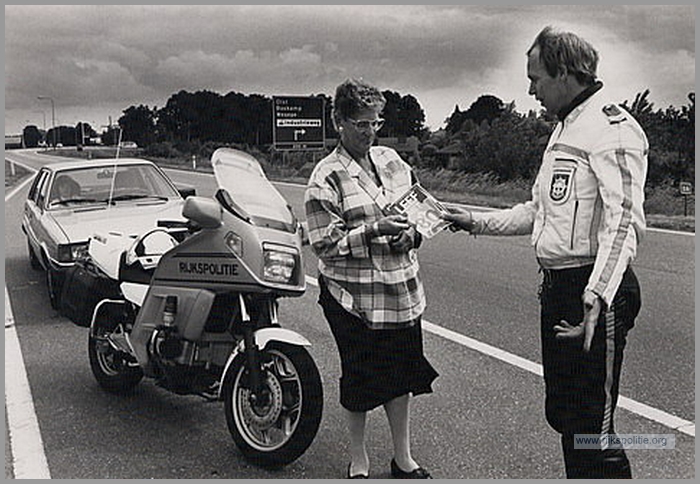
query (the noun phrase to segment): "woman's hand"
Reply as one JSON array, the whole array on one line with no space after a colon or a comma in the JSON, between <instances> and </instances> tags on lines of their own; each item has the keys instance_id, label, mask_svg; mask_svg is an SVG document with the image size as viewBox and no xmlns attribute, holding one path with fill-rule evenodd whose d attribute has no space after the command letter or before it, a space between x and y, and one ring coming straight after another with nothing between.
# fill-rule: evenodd
<instances>
[{"instance_id":1,"label":"woman's hand","mask_svg":"<svg viewBox=\"0 0 700 484\"><path fill-rule=\"evenodd\" d=\"M410 226L409 228L392 237L389 242L391 249L395 252L401 253L405 253L414 248L416 237L416 230L414 226Z\"/></svg>"},{"instance_id":2,"label":"woman's hand","mask_svg":"<svg viewBox=\"0 0 700 484\"><path fill-rule=\"evenodd\" d=\"M374 236L394 236L399 235L404 231L411 227L410 223L405 215L390 215L382 218L373 224L372 230Z\"/></svg>"}]
</instances>

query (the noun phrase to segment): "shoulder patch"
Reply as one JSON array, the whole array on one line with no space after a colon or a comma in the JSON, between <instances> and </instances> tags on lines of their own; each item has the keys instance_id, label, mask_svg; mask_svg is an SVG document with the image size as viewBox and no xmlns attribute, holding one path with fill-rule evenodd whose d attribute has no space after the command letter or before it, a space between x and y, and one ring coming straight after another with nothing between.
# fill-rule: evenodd
<instances>
[{"instance_id":1,"label":"shoulder patch","mask_svg":"<svg viewBox=\"0 0 700 484\"><path fill-rule=\"evenodd\" d=\"M603 113L607 116L610 124L616 124L626 120L627 119L624 113L617 105L613 104L608 104L602 108Z\"/></svg>"}]
</instances>

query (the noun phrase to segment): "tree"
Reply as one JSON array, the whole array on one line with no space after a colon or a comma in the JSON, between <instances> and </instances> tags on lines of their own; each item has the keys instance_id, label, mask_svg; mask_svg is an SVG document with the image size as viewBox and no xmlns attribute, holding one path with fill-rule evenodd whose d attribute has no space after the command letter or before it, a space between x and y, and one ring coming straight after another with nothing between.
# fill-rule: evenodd
<instances>
[{"instance_id":1,"label":"tree","mask_svg":"<svg viewBox=\"0 0 700 484\"><path fill-rule=\"evenodd\" d=\"M332 119L333 103L332 97L324 94L317 94L316 97L321 97L324 101L324 114L325 134L325 138L336 138L338 134L335 129Z\"/></svg>"},{"instance_id":2,"label":"tree","mask_svg":"<svg viewBox=\"0 0 700 484\"><path fill-rule=\"evenodd\" d=\"M249 144L258 146L264 144L272 144L272 99L258 94L251 94L247 100L248 110L248 118L250 123L249 130L250 135L247 140Z\"/></svg>"},{"instance_id":3,"label":"tree","mask_svg":"<svg viewBox=\"0 0 700 484\"><path fill-rule=\"evenodd\" d=\"M653 107L653 103L649 101L650 90L646 89L644 92L636 94L635 98L631 105L626 99L622 104L623 107L629 111L640 124L649 126L654 115Z\"/></svg>"},{"instance_id":4,"label":"tree","mask_svg":"<svg viewBox=\"0 0 700 484\"><path fill-rule=\"evenodd\" d=\"M97 136L97 134L90 124L85 122L78 122L75 127L75 141L78 146L86 145L90 144L90 139Z\"/></svg>"},{"instance_id":5,"label":"tree","mask_svg":"<svg viewBox=\"0 0 700 484\"><path fill-rule=\"evenodd\" d=\"M482 95L472 104L465 114L465 118L471 120L478 125L485 121L490 123L505 112L506 108L502 100L492 95Z\"/></svg>"},{"instance_id":6,"label":"tree","mask_svg":"<svg viewBox=\"0 0 700 484\"><path fill-rule=\"evenodd\" d=\"M195 127L199 120L199 114L196 99L196 95L183 90L168 99L166 106L158 111L158 123L173 140L189 142L192 138Z\"/></svg>"},{"instance_id":7,"label":"tree","mask_svg":"<svg viewBox=\"0 0 700 484\"><path fill-rule=\"evenodd\" d=\"M53 145L55 139L55 144L61 144L64 146L74 146L76 142L75 131L75 127L63 126L57 126L57 127L49 129L46 137Z\"/></svg>"},{"instance_id":8,"label":"tree","mask_svg":"<svg viewBox=\"0 0 700 484\"><path fill-rule=\"evenodd\" d=\"M33 125L28 125L23 129L23 133L22 135L25 148L33 148L38 146L42 138L42 135L37 126Z\"/></svg>"},{"instance_id":9,"label":"tree","mask_svg":"<svg viewBox=\"0 0 700 484\"><path fill-rule=\"evenodd\" d=\"M622 104L635 118L645 131L649 142L648 168L647 183L651 185L662 183L670 179L674 183L688 179L694 179L695 153L695 128L694 124L695 96L693 92L688 95L689 104L679 109L671 105L665 110L654 110L654 105L649 99L649 89L636 95L633 102L625 101Z\"/></svg>"},{"instance_id":10,"label":"tree","mask_svg":"<svg viewBox=\"0 0 700 484\"><path fill-rule=\"evenodd\" d=\"M399 121L398 128L399 136L409 137L414 136L422 138L424 133L424 129L425 113L417 99L413 96L409 94L402 97L399 103Z\"/></svg>"},{"instance_id":11,"label":"tree","mask_svg":"<svg viewBox=\"0 0 700 484\"><path fill-rule=\"evenodd\" d=\"M399 93L387 90L382 92L386 100L386 104L382 114L385 121L385 125L379 132L380 136L391 137L408 137L413 136L422 137L426 132L424 125L425 118L425 114L421 106L415 97L411 95L402 96Z\"/></svg>"},{"instance_id":12,"label":"tree","mask_svg":"<svg viewBox=\"0 0 700 484\"><path fill-rule=\"evenodd\" d=\"M550 127L542 119L523 116L513 111L504 111L502 115L497 118L493 119L491 123L483 122L478 126L469 118L464 124L464 128L461 132L463 152L465 156L460 169L470 172L492 173L501 181L513 180L520 178L529 180L538 169Z\"/></svg>"},{"instance_id":13,"label":"tree","mask_svg":"<svg viewBox=\"0 0 700 484\"><path fill-rule=\"evenodd\" d=\"M108 126L103 132L101 136L102 143L107 146L115 146L118 144L120 136L120 128L113 126Z\"/></svg>"},{"instance_id":14,"label":"tree","mask_svg":"<svg viewBox=\"0 0 700 484\"><path fill-rule=\"evenodd\" d=\"M382 92L383 95L386 101L386 104L383 110L382 115L385 121L384 125L378 133L379 136L386 137L394 137L398 136L399 114L399 105L401 98L400 93L387 90Z\"/></svg>"},{"instance_id":15,"label":"tree","mask_svg":"<svg viewBox=\"0 0 700 484\"><path fill-rule=\"evenodd\" d=\"M145 147L155 142L157 134L156 129L157 110L155 107L151 109L144 105L132 106L123 111L123 115L119 118L118 123L122 131L122 140L127 140L136 142L140 146Z\"/></svg>"},{"instance_id":16,"label":"tree","mask_svg":"<svg viewBox=\"0 0 700 484\"><path fill-rule=\"evenodd\" d=\"M450 117L445 120L446 126L445 130L450 134L455 134L460 131L465 120L465 113L461 111L458 105L455 105L455 108L453 112Z\"/></svg>"}]
</instances>

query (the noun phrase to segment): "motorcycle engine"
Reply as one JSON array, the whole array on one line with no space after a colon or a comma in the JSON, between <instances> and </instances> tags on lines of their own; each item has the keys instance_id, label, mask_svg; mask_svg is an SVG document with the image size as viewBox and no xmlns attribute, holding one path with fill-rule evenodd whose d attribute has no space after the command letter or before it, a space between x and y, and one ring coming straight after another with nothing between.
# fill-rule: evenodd
<instances>
[{"instance_id":1,"label":"motorcycle engine","mask_svg":"<svg viewBox=\"0 0 700 484\"><path fill-rule=\"evenodd\" d=\"M161 361L173 360L177 358L182 354L184 347L183 341L176 333L174 328L165 327L154 330L149 342L149 353Z\"/></svg>"}]
</instances>

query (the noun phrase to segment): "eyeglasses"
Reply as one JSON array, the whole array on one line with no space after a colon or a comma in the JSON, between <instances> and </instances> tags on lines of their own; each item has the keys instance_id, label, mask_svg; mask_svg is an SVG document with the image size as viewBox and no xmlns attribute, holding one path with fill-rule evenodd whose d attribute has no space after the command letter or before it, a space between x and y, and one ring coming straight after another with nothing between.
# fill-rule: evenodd
<instances>
[{"instance_id":1,"label":"eyeglasses","mask_svg":"<svg viewBox=\"0 0 700 484\"><path fill-rule=\"evenodd\" d=\"M362 130L366 130L370 128L376 131L380 130L384 126L385 120L380 118L375 120L356 120L349 118L346 119L356 128Z\"/></svg>"}]
</instances>

